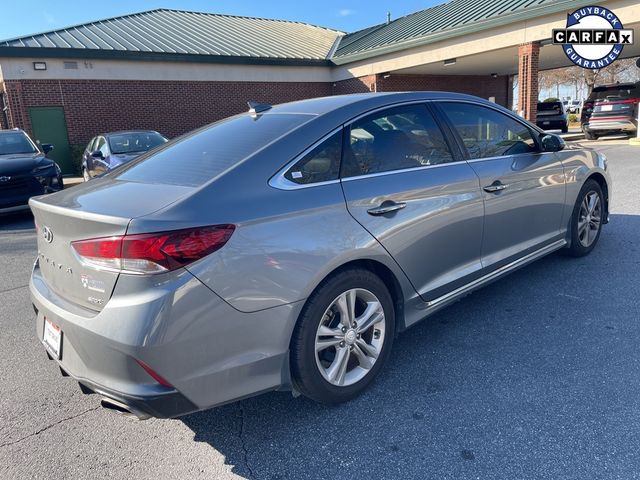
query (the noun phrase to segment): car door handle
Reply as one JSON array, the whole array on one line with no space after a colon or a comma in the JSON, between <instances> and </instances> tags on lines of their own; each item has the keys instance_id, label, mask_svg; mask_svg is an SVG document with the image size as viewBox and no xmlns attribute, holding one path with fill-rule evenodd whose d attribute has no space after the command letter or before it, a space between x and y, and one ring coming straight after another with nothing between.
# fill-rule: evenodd
<instances>
[{"instance_id":1,"label":"car door handle","mask_svg":"<svg viewBox=\"0 0 640 480\"><path fill-rule=\"evenodd\" d=\"M406 202L401 202L397 203L392 201L384 201L380 206L369 209L367 211L370 215L377 216L400 210L406 207Z\"/></svg>"},{"instance_id":2,"label":"car door handle","mask_svg":"<svg viewBox=\"0 0 640 480\"><path fill-rule=\"evenodd\" d=\"M485 192L493 193L501 191L506 189L510 186L507 184L502 184L501 182L497 181L492 184L483 188Z\"/></svg>"}]
</instances>

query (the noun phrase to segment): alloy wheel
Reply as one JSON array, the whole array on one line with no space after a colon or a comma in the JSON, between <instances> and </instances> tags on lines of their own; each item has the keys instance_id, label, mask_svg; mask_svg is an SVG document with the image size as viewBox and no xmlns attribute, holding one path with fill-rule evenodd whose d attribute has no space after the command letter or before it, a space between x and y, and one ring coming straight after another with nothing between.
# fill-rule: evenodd
<instances>
[{"instance_id":1,"label":"alloy wheel","mask_svg":"<svg viewBox=\"0 0 640 480\"><path fill-rule=\"evenodd\" d=\"M581 204L578 223L578 239L583 247L589 247L595 241L601 226L601 214L602 214L600 197L597 192L592 190L586 194Z\"/></svg>"},{"instance_id":2,"label":"alloy wheel","mask_svg":"<svg viewBox=\"0 0 640 480\"><path fill-rule=\"evenodd\" d=\"M324 379L334 386L347 386L356 383L366 376L379 357L385 338L385 314L380 300L368 290L356 288L344 292L335 299L325 311L316 333L315 344L316 364Z\"/></svg>"}]
</instances>

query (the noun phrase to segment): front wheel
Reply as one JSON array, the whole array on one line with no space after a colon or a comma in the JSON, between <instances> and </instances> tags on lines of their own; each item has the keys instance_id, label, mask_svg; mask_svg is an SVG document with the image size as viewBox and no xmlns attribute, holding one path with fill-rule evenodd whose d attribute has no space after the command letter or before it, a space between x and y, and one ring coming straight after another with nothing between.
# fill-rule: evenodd
<instances>
[{"instance_id":1,"label":"front wheel","mask_svg":"<svg viewBox=\"0 0 640 480\"><path fill-rule=\"evenodd\" d=\"M585 183L580 191L574 207L570 225L571 243L570 247L565 250L565 253L577 257L586 255L592 251L599 239L604 218L605 212L604 198L600 185L594 180L590 179Z\"/></svg>"},{"instance_id":2,"label":"front wheel","mask_svg":"<svg viewBox=\"0 0 640 480\"><path fill-rule=\"evenodd\" d=\"M368 270L350 269L339 273L323 282L309 298L298 321L291 342L291 370L295 386L302 394L320 403L335 404L350 400L366 389L379 373L390 353L395 327L395 319L393 301L384 283L374 274Z\"/></svg>"}]
</instances>

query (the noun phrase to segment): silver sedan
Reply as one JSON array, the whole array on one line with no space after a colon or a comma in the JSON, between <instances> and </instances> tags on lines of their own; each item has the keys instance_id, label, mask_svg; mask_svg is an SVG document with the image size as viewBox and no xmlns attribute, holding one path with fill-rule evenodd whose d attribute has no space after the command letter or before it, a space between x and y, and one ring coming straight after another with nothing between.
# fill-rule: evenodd
<instances>
[{"instance_id":1,"label":"silver sedan","mask_svg":"<svg viewBox=\"0 0 640 480\"><path fill-rule=\"evenodd\" d=\"M590 150L567 147L559 137L546 133L503 108L478 98L454 93L418 92L335 96L275 106L252 104L249 112L213 124L179 138L94 181L30 202L38 229L38 253L29 288L37 316L36 331L50 358L58 363L62 372L78 381L84 393L99 393L106 408L140 417L173 417L270 390L289 389L324 403L344 402L360 394L376 377L389 357L395 335L468 293L556 250L582 257L596 247L603 223L607 222L611 188L605 157Z\"/></svg>"}]
</instances>

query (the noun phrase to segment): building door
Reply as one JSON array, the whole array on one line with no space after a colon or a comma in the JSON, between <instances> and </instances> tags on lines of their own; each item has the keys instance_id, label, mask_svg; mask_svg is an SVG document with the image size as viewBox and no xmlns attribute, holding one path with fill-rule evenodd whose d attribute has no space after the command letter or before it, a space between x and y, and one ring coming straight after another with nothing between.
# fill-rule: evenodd
<instances>
[{"instance_id":1,"label":"building door","mask_svg":"<svg viewBox=\"0 0 640 480\"><path fill-rule=\"evenodd\" d=\"M29 108L29 114L32 126L33 138L39 145L44 144L50 144L54 145L54 149L47 156L56 162L61 167L63 174L76 174L73 164L68 137L64 112L63 107L53 106L51 107L39 107Z\"/></svg>"}]
</instances>

